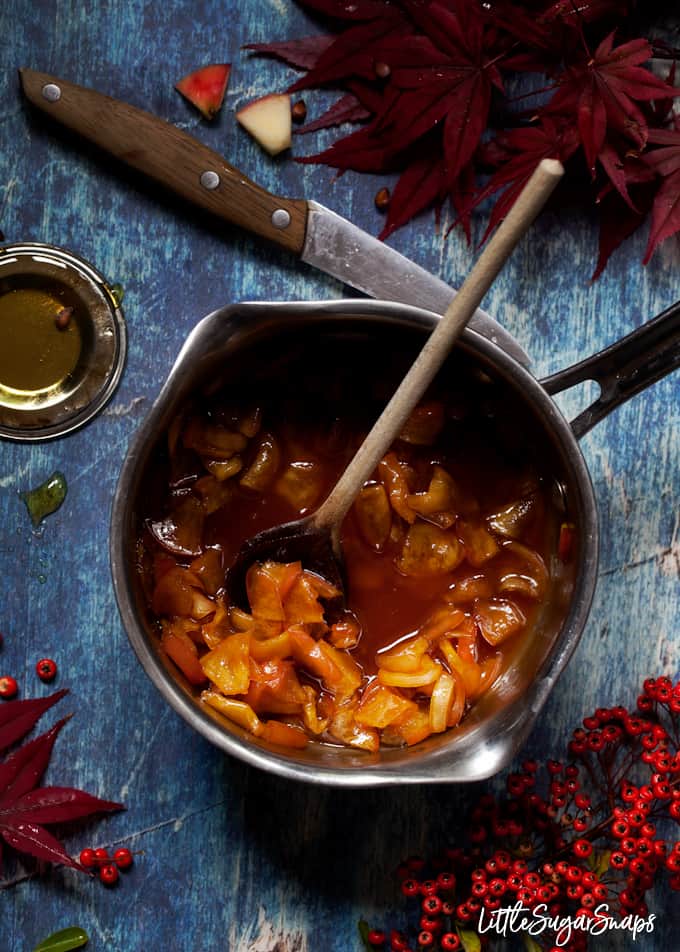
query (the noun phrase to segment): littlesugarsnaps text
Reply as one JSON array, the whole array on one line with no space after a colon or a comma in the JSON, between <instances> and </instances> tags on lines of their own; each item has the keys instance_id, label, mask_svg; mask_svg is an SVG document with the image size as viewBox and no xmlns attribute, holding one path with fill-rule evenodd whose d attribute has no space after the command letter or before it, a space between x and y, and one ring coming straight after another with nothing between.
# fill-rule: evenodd
<instances>
[{"instance_id":1,"label":"littlesugarsnaps text","mask_svg":"<svg viewBox=\"0 0 680 952\"><path fill-rule=\"evenodd\" d=\"M505 937L517 933L526 933L532 937L542 935L545 931L554 933L556 946L563 947L569 942L574 932L586 932L592 936L597 936L613 930L630 932L634 941L642 934L652 933L654 929L655 914L651 914L646 917L630 914L618 920L610 914L608 905L603 903L596 907L590 916L550 916L546 904L540 904L530 909L518 901L513 906L503 907L489 913L484 907L480 908L478 927L479 935L490 932Z\"/></svg>"}]
</instances>

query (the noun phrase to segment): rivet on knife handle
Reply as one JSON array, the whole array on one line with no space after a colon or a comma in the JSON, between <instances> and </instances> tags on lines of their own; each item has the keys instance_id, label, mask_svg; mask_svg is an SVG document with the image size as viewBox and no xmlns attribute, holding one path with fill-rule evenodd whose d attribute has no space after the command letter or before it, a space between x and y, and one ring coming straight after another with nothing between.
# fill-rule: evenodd
<instances>
[{"instance_id":1,"label":"rivet on knife handle","mask_svg":"<svg viewBox=\"0 0 680 952\"><path fill-rule=\"evenodd\" d=\"M144 111L91 90L43 73L22 69L20 75L23 91L31 103L66 126L182 197L237 226L245 228L299 255L304 245L307 211L307 202L274 196L253 182L214 152L175 126Z\"/></svg>"}]
</instances>

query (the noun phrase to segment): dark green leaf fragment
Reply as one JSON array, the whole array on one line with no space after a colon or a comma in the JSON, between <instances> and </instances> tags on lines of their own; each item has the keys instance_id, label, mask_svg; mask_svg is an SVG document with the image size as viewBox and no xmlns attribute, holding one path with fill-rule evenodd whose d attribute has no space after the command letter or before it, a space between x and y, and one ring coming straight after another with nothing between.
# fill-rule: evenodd
<instances>
[{"instance_id":1,"label":"dark green leaf fragment","mask_svg":"<svg viewBox=\"0 0 680 952\"><path fill-rule=\"evenodd\" d=\"M69 952L72 950L80 948L86 944L89 938L87 933L81 927L70 927L51 934L34 948L33 952Z\"/></svg>"},{"instance_id":2,"label":"dark green leaf fragment","mask_svg":"<svg viewBox=\"0 0 680 952\"><path fill-rule=\"evenodd\" d=\"M37 527L46 516L52 514L62 505L67 494L67 484L64 475L56 470L44 483L32 490L20 493L21 498L27 507L33 526Z\"/></svg>"}]
</instances>

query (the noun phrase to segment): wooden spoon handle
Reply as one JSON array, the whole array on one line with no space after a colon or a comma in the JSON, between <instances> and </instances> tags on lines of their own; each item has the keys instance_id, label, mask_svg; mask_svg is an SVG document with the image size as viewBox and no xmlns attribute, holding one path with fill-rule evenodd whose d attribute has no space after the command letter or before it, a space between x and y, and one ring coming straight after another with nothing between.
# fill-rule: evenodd
<instances>
[{"instance_id":1,"label":"wooden spoon handle","mask_svg":"<svg viewBox=\"0 0 680 952\"><path fill-rule=\"evenodd\" d=\"M543 159L538 166L508 214L493 236L402 382L326 500L310 520L317 529L332 529L339 526L359 491L398 434L443 363L456 339L477 308L510 254L532 223L563 174L563 167L558 160Z\"/></svg>"}]
</instances>

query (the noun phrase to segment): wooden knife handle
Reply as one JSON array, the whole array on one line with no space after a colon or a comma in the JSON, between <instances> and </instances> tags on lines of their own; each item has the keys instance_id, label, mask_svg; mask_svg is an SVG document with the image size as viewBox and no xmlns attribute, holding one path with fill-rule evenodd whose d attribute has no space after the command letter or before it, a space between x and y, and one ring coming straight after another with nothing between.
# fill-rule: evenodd
<instances>
[{"instance_id":1,"label":"wooden knife handle","mask_svg":"<svg viewBox=\"0 0 680 952\"><path fill-rule=\"evenodd\" d=\"M25 95L32 104L75 132L184 198L229 222L266 238L299 255L303 250L307 217L307 202L274 196L250 180L213 151L175 126L144 111L94 91L36 71L21 69L20 76Z\"/></svg>"}]
</instances>

